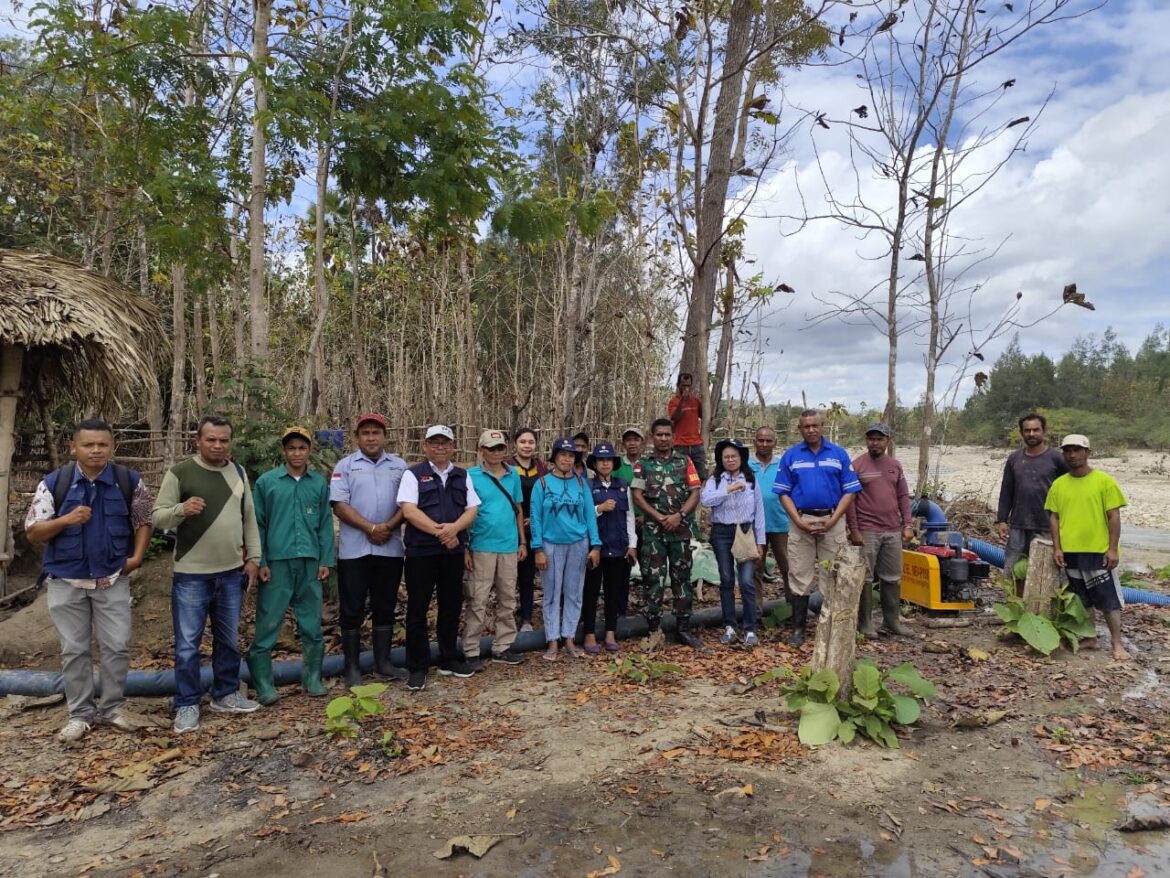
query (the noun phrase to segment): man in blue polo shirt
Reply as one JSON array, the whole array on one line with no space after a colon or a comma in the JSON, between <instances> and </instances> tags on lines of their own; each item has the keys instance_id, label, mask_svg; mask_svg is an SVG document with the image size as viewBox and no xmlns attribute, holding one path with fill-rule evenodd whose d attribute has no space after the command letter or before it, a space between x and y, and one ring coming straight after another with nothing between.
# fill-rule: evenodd
<instances>
[{"instance_id":1,"label":"man in blue polo shirt","mask_svg":"<svg viewBox=\"0 0 1170 878\"><path fill-rule=\"evenodd\" d=\"M404 570L404 545L401 533L403 514L396 499L406 466L402 457L386 452L386 419L378 413L361 414L355 426L357 450L336 463L330 485L330 503L340 523L338 566L340 621L344 659L344 678L347 686L360 685L362 679L360 667L361 631L368 601L372 617L372 643L375 673L390 679L405 680L406 671L391 664L390 655L398 593Z\"/></svg>"},{"instance_id":2,"label":"man in blue polo shirt","mask_svg":"<svg viewBox=\"0 0 1170 878\"><path fill-rule=\"evenodd\" d=\"M749 457L748 465L755 473L763 492L766 545L772 551L776 564L777 572L782 579L785 599L791 601L789 581L788 542L790 523L778 496L768 489L774 484L779 467L780 458L774 454L776 435L774 428L765 425L758 428L754 435L755 454ZM759 612L762 616L764 600L764 558L755 566L754 575Z\"/></svg>"},{"instance_id":3,"label":"man in blue polo shirt","mask_svg":"<svg viewBox=\"0 0 1170 878\"><path fill-rule=\"evenodd\" d=\"M807 409L801 413L797 426L804 440L783 453L772 491L777 494L791 520L792 529L788 548L791 590L793 594L793 632L788 641L790 645L798 646L804 641L810 595L816 587L819 563L824 560L832 561L848 540L844 514L862 487L846 450L822 438L823 416L819 410Z\"/></svg>"}]
</instances>

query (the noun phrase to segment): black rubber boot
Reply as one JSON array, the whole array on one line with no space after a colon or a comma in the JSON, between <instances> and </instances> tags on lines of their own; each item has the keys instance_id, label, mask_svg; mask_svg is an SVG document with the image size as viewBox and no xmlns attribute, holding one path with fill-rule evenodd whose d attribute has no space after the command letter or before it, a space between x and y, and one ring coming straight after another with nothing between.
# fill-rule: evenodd
<instances>
[{"instance_id":1,"label":"black rubber boot","mask_svg":"<svg viewBox=\"0 0 1170 878\"><path fill-rule=\"evenodd\" d=\"M787 641L789 646L799 646L804 642L805 638L809 604L809 596L796 596L792 597L793 605L793 630Z\"/></svg>"},{"instance_id":2,"label":"black rubber boot","mask_svg":"<svg viewBox=\"0 0 1170 878\"><path fill-rule=\"evenodd\" d=\"M390 655L393 632L392 626L373 627L372 636L372 644L375 673L385 678L393 680L407 680L408 672L403 668L396 667L391 663Z\"/></svg>"},{"instance_id":3,"label":"black rubber boot","mask_svg":"<svg viewBox=\"0 0 1170 878\"><path fill-rule=\"evenodd\" d=\"M691 600L683 598L675 601L676 633L677 642L697 650L701 648L701 641L691 632Z\"/></svg>"},{"instance_id":4,"label":"black rubber boot","mask_svg":"<svg viewBox=\"0 0 1170 878\"><path fill-rule=\"evenodd\" d=\"M857 631L867 639L874 639L878 634L873 626L872 615L873 591L871 583L866 582L860 595Z\"/></svg>"},{"instance_id":5,"label":"black rubber boot","mask_svg":"<svg viewBox=\"0 0 1170 878\"><path fill-rule=\"evenodd\" d=\"M891 582L881 581L880 586L880 598L883 618L882 629L894 635L904 636L910 633L901 623L901 613L900 582Z\"/></svg>"},{"instance_id":6,"label":"black rubber boot","mask_svg":"<svg viewBox=\"0 0 1170 878\"><path fill-rule=\"evenodd\" d=\"M347 687L362 685L362 676L360 668L361 634L360 630L342 630L341 634L344 659L343 679Z\"/></svg>"}]
</instances>

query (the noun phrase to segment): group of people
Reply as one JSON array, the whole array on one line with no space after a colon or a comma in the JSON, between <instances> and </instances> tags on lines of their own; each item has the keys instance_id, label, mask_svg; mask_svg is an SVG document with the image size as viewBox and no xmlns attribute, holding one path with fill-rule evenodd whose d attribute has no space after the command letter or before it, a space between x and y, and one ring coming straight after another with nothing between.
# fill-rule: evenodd
<instances>
[{"instance_id":1,"label":"group of people","mask_svg":"<svg viewBox=\"0 0 1170 878\"><path fill-rule=\"evenodd\" d=\"M641 567L648 651L661 646L664 593L671 588L676 639L694 648L692 549L699 503L710 509L710 542L718 563L723 644L757 645L766 552L771 548L793 615L790 645L805 641L809 604L823 566L849 541L861 547L880 588L883 628L890 634L905 634L900 618L901 548L912 535L908 486L901 466L888 452L891 430L879 422L866 429L866 452L854 458L822 436L823 416L814 409L800 413L800 441L777 457L772 427L755 430L752 451L733 438L718 442L710 477L702 451L676 432L680 418L702 417L682 380L669 417L650 424L650 449L637 426L622 433L623 452L581 434L553 441L546 464L537 454L537 434L526 428L511 437L490 428L478 436L479 465L465 469L453 463L454 431L438 423L424 431L422 460L412 466L386 448L386 419L373 411L356 419L355 450L336 464L328 480L311 466L312 431L292 425L280 437L284 462L258 478L254 487L231 456L232 424L213 414L199 420L194 455L166 471L156 500L138 475L113 461L114 431L101 420L81 420L73 434L70 462L40 482L25 523L30 542L43 543L50 613L60 635L69 719L58 737L77 742L98 722L129 730L135 725L123 710L130 630L129 573L142 563L154 528L173 531L174 729L181 734L198 729L205 688L214 712L249 713L278 700L271 657L288 609L295 613L302 650L301 686L308 695L323 696L322 583L337 569L343 676L347 686L362 682L362 624L370 617L373 672L421 691L433 663L443 676L470 677L489 660L509 666L522 662L514 646L518 633L532 629L535 574L540 570L545 661L617 651L616 623L627 612L632 566ZM1043 444L1044 419L1030 414L1020 424L1026 447L1008 459L999 512L1011 562L1039 532L1052 533L1058 561L1087 606L1105 610L1117 658L1122 656L1116 587L1103 585L1116 566L1122 497L1113 480L1088 466L1088 438L1067 436L1060 461ZM245 590L256 588L256 627L245 657L256 699L240 686L239 621ZM405 668L390 660L399 586L406 579ZM213 644L209 687L201 677L200 645L209 618ZM868 587L862 595L858 630L875 637ZM95 699L90 652L91 635L100 643L100 699ZM437 656L432 655L427 625L432 599L437 603ZM1034 506L1046 478L1041 506L1049 515L1046 531ZM492 628L491 655L481 655L481 634ZM605 595L601 642L596 627L598 599Z\"/></svg>"}]
</instances>

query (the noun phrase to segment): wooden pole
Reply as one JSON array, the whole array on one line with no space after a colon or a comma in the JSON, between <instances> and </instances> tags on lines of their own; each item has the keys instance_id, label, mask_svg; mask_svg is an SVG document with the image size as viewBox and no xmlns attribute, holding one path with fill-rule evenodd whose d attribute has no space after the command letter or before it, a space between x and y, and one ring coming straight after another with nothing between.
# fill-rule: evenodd
<instances>
[{"instance_id":1,"label":"wooden pole","mask_svg":"<svg viewBox=\"0 0 1170 878\"><path fill-rule=\"evenodd\" d=\"M1051 619L1053 610L1052 600L1060 584L1060 571L1054 560L1054 546L1050 539L1038 537L1032 541L1028 555L1028 569L1024 587L1023 600L1027 609L1032 612Z\"/></svg>"},{"instance_id":2,"label":"wooden pole","mask_svg":"<svg viewBox=\"0 0 1170 878\"><path fill-rule=\"evenodd\" d=\"M860 595L867 579L867 568L860 547L849 544L839 551L828 575L820 575L824 603L817 627L811 667L815 672L827 667L835 671L840 682L840 698L848 698L851 691Z\"/></svg>"},{"instance_id":3,"label":"wooden pole","mask_svg":"<svg viewBox=\"0 0 1170 878\"><path fill-rule=\"evenodd\" d=\"M9 498L11 478L11 463L14 451L16 418L23 358L23 348L15 345L0 343L0 596L6 595L7 585L7 568L12 556L13 546L9 520Z\"/></svg>"}]
</instances>

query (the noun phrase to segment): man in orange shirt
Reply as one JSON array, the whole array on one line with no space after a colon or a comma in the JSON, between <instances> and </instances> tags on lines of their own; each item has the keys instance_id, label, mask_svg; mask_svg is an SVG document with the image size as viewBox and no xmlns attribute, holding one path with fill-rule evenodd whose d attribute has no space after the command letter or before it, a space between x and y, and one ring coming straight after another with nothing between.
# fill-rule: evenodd
<instances>
[{"instance_id":1,"label":"man in orange shirt","mask_svg":"<svg viewBox=\"0 0 1170 878\"><path fill-rule=\"evenodd\" d=\"M701 428L702 406L700 398L693 394L693 377L691 373L685 372L679 374L677 385L677 392L668 403L668 414L673 425L674 441L674 450L690 458L701 481L705 481L708 475L705 458L705 448L702 442Z\"/></svg>"}]
</instances>

